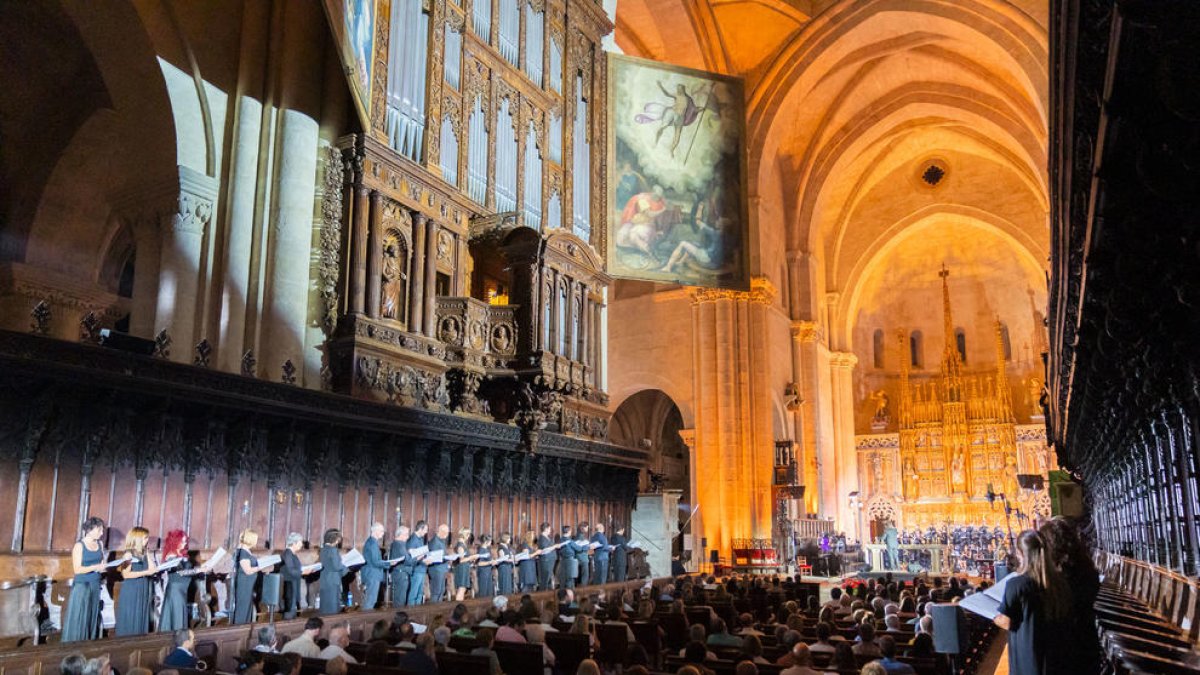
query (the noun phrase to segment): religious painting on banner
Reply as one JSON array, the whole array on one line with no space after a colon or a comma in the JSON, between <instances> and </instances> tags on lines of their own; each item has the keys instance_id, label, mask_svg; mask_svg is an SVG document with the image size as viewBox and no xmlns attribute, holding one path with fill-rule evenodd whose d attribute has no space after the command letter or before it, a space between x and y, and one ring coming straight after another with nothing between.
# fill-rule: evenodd
<instances>
[{"instance_id":1,"label":"religious painting on banner","mask_svg":"<svg viewBox=\"0 0 1200 675\"><path fill-rule=\"evenodd\" d=\"M357 110L365 127L370 128L371 86L374 62L374 40L378 18L376 0L324 0L326 13L335 38Z\"/></svg>"},{"instance_id":2,"label":"religious painting on banner","mask_svg":"<svg viewBox=\"0 0 1200 675\"><path fill-rule=\"evenodd\" d=\"M618 277L700 286L748 289L748 223L745 192L744 87L741 79L609 53L609 126L608 273Z\"/></svg>"}]
</instances>

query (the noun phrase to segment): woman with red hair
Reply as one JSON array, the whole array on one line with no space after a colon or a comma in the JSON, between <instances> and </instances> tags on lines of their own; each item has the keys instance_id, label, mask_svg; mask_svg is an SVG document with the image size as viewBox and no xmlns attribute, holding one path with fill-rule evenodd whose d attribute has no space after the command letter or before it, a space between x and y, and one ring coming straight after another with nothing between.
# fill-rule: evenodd
<instances>
[{"instance_id":1,"label":"woman with red hair","mask_svg":"<svg viewBox=\"0 0 1200 675\"><path fill-rule=\"evenodd\" d=\"M188 608L188 597L193 577L208 572L208 565L195 566L190 557L189 549L190 539L185 531L177 529L168 532L163 543L162 555L164 565L174 559L180 559L180 563L168 572L166 588L164 592L160 618L158 625L159 632L171 632L190 627Z\"/></svg>"}]
</instances>

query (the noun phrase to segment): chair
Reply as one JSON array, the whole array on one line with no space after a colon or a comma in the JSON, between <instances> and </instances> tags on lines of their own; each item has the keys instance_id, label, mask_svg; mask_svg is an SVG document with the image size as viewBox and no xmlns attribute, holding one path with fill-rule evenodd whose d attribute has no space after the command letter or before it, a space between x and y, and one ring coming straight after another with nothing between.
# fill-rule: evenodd
<instances>
[{"instance_id":1,"label":"chair","mask_svg":"<svg viewBox=\"0 0 1200 675\"><path fill-rule=\"evenodd\" d=\"M490 675L490 659L482 655L459 654L447 651L436 654L440 675Z\"/></svg>"},{"instance_id":2,"label":"chair","mask_svg":"<svg viewBox=\"0 0 1200 675\"><path fill-rule=\"evenodd\" d=\"M797 556L797 565L799 573L802 577L806 575L811 577L812 573L812 567L808 562L806 557L802 556Z\"/></svg>"},{"instance_id":3,"label":"chair","mask_svg":"<svg viewBox=\"0 0 1200 675\"><path fill-rule=\"evenodd\" d=\"M595 627L599 648L596 659L603 664L623 664L628 651L629 643L628 634L630 630L626 625L616 624L597 624Z\"/></svg>"},{"instance_id":4,"label":"chair","mask_svg":"<svg viewBox=\"0 0 1200 675\"><path fill-rule=\"evenodd\" d=\"M535 674L542 672L544 665L543 647L539 644L527 644L512 642L495 642L493 648L496 652L503 671L510 674L527 673Z\"/></svg>"},{"instance_id":5,"label":"chair","mask_svg":"<svg viewBox=\"0 0 1200 675\"><path fill-rule=\"evenodd\" d=\"M448 645L450 649L460 653L468 653L481 645L476 638L461 636L452 636L449 641Z\"/></svg>"},{"instance_id":6,"label":"chair","mask_svg":"<svg viewBox=\"0 0 1200 675\"><path fill-rule=\"evenodd\" d=\"M661 664L661 654L663 650L663 641L660 635L658 623L653 621L630 622L630 628L633 632L636 640L646 651L651 661L651 665L656 667Z\"/></svg>"},{"instance_id":7,"label":"chair","mask_svg":"<svg viewBox=\"0 0 1200 675\"><path fill-rule=\"evenodd\" d=\"M545 638L547 645L556 656L556 669L569 673L574 673L581 662L589 657L591 652L589 635L564 633L546 633Z\"/></svg>"},{"instance_id":8,"label":"chair","mask_svg":"<svg viewBox=\"0 0 1200 675\"><path fill-rule=\"evenodd\" d=\"M684 615L676 614L656 614L655 617L663 628L666 634L666 641L668 649L675 650L681 649L686 645L689 625Z\"/></svg>"}]
</instances>

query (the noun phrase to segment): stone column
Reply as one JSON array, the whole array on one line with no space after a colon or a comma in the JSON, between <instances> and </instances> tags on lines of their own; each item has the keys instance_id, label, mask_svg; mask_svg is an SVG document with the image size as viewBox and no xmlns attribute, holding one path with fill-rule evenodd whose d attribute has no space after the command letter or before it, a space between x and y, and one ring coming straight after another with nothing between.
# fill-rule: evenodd
<instances>
[{"instance_id":1,"label":"stone column","mask_svg":"<svg viewBox=\"0 0 1200 675\"><path fill-rule=\"evenodd\" d=\"M431 338L435 337L436 327L436 299L437 295L436 282L437 258L437 237L440 226L432 219L426 218L426 253L424 290L425 294L425 302L423 322L425 336Z\"/></svg>"},{"instance_id":2,"label":"stone column","mask_svg":"<svg viewBox=\"0 0 1200 675\"><path fill-rule=\"evenodd\" d=\"M800 402L795 413L795 437L797 441L796 453L801 481L806 486L805 501L806 513L820 513L823 503L821 485L818 478L817 463L818 454L817 409L821 402L817 395L817 352L821 337L821 327L813 321L793 321L791 328L793 343L793 376Z\"/></svg>"},{"instance_id":3,"label":"stone column","mask_svg":"<svg viewBox=\"0 0 1200 675\"><path fill-rule=\"evenodd\" d=\"M424 297L426 256L425 245L427 216L419 212L415 212L412 219L413 235L414 235L410 269L409 317L407 327L410 332L417 333L422 332L425 302ZM427 262L431 265L435 262L431 260Z\"/></svg>"},{"instance_id":4,"label":"stone column","mask_svg":"<svg viewBox=\"0 0 1200 675\"><path fill-rule=\"evenodd\" d=\"M579 305L580 316L577 355L576 360L586 365L590 365L591 361L589 353L589 337L591 306L588 287L581 283L579 287L580 304Z\"/></svg>"},{"instance_id":5,"label":"stone column","mask_svg":"<svg viewBox=\"0 0 1200 675\"><path fill-rule=\"evenodd\" d=\"M577 348L578 344L578 337L576 329L577 298L578 286L575 280L568 276L566 288L565 317L564 324L566 336L564 343L563 356L571 360L578 360Z\"/></svg>"},{"instance_id":6,"label":"stone column","mask_svg":"<svg viewBox=\"0 0 1200 675\"><path fill-rule=\"evenodd\" d=\"M381 301L381 273L380 269L382 250L382 221L383 199L382 194L376 191L371 191L369 199L370 204L369 215L369 233L366 254L366 275L367 279L366 288L366 307L367 315L372 318L379 318Z\"/></svg>"},{"instance_id":7,"label":"stone column","mask_svg":"<svg viewBox=\"0 0 1200 675\"><path fill-rule=\"evenodd\" d=\"M166 329L174 342L182 348L172 349L172 359L179 361L191 360L191 346L203 337L197 333L201 294L199 286L204 239L211 220L216 190L215 180L179 166L179 185L167 189L170 194L164 196L165 202L159 214L160 250L156 308L154 326L148 338L161 329Z\"/></svg>"},{"instance_id":8,"label":"stone column","mask_svg":"<svg viewBox=\"0 0 1200 675\"><path fill-rule=\"evenodd\" d=\"M698 478L700 467L697 461L697 447L696 430L692 428L679 430L680 438L687 447L689 464L688 469L689 489L687 497L687 501L692 510L690 525L692 537L693 565L689 571L695 571L698 565L704 562L705 551L702 545L702 538L704 530L702 511L696 511L697 504Z\"/></svg>"},{"instance_id":9,"label":"stone column","mask_svg":"<svg viewBox=\"0 0 1200 675\"><path fill-rule=\"evenodd\" d=\"M833 352L830 356L833 384L833 412L835 428L835 441L836 467L832 467L836 482L834 499L836 504L835 512L838 516L838 528L854 533L855 538L861 537L858 519L848 506L849 492L859 489L858 480L857 459L854 436L854 416L855 406L853 390L853 371L858 359L852 352ZM824 467L828 472L831 467Z\"/></svg>"}]
</instances>

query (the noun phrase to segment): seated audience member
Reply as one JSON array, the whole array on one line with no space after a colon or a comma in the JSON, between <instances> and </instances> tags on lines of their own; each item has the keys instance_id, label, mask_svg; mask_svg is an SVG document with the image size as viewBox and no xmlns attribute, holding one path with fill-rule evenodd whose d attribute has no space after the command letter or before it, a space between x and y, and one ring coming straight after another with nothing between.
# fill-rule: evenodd
<instances>
[{"instance_id":1,"label":"seated audience member","mask_svg":"<svg viewBox=\"0 0 1200 675\"><path fill-rule=\"evenodd\" d=\"M790 630L785 633L783 638L778 644L786 651L776 660L775 664L785 668L794 665L793 652L795 645L800 643L802 638L800 633Z\"/></svg>"},{"instance_id":2,"label":"seated audience member","mask_svg":"<svg viewBox=\"0 0 1200 675\"><path fill-rule=\"evenodd\" d=\"M279 652L283 654L295 653L305 658L318 658L322 649L315 643L325 623L320 617L310 617L306 622L303 632L297 637L288 641Z\"/></svg>"},{"instance_id":3,"label":"seated audience member","mask_svg":"<svg viewBox=\"0 0 1200 675\"><path fill-rule=\"evenodd\" d=\"M742 645L742 639L729 633L725 622L721 619L717 619L713 624L713 633L707 637L707 644L711 646L721 646L736 647L740 648Z\"/></svg>"},{"instance_id":4,"label":"seated audience member","mask_svg":"<svg viewBox=\"0 0 1200 675\"><path fill-rule=\"evenodd\" d=\"M865 665L860 672L860 675L887 675L887 672L879 661L872 661Z\"/></svg>"},{"instance_id":5,"label":"seated audience member","mask_svg":"<svg viewBox=\"0 0 1200 675\"><path fill-rule=\"evenodd\" d=\"M238 665L235 671L240 675L263 675L263 653L251 651L238 659ZM158 675L178 675L178 671L170 670L161 670Z\"/></svg>"},{"instance_id":6,"label":"seated audience member","mask_svg":"<svg viewBox=\"0 0 1200 675\"><path fill-rule=\"evenodd\" d=\"M397 642L395 646L402 649L412 649L416 647L415 642L415 629L411 623L405 623L400 626L396 634Z\"/></svg>"},{"instance_id":7,"label":"seated audience member","mask_svg":"<svg viewBox=\"0 0 1200 675\"><path fill-rule=\"evenodd\" d=\"M833 633L833 627L828 623L818 623L816 629L817 641L809 646L811 652L828 653L832 654L836 649L835 644L830 640Z\"/></svg>"},{"instance_id":8,"label":"seated audience member","mask_svg":"<svg viewBox=\"0 0 1200 675\"><path fill-rule=\"evenodd\" d=\"M274 625L264 625L257 630L257 643L252 650L263 653L277 653L277 637Z\"/></svg>"},{"instance_id":9,"label":"seated audience member","mask_svg":"<svg viewBox=\"0 0 1200 675\"><path fill-rule=\"evenodd\" d=\"M591 659L583 659L577 668L576 675L601 675L601 672L597 662Z\"/></svg>"},{"instance_id":10,"label":"seated audience member","mask_svg":"<svg viewBox=\"0 0 1200 675\"><path fill-rule=\"evenodd\" d=\"M389 643L393 641L393 635L390 624L385 619L381 619L374 622L372 626L370 639L367 641L383 641Z\"/></svg>"},{"instance_id":11,"label":"seated audience member","mask_svg":"<svg viewBox=\"0 0 1200 675\"><path fill-rule=\"evenodd\" d=\"M735 668L734 675L759 675L759 670L756 664L750 661L740 661Z\"/></svg>"},{"instance_id":12,"label":"seated audience member","mask_svg":"<svg viewBox=\"0 0 1200 675\"><path fill-rule=\"evenodd\" d=\"M126 671L124 675L154 675L153 671L148 668L142 667L133 667Z\"/></svg>"},{"instance_id":13,"label":"seated audience member","mask_svg":"<svg viewBox=\"0 0 1200 675\"><path fill-rule=\"evenodd\" d=\"M287 664L279 669L278 675L300 675L302 664L302 657L298 654L293 652L281 655Z\"/></svg>"},{"instance_id":14,"label":"seated audience member","mask_svg":"<svg viewBox=\"0 0 1200 675\"><path fill-rule=\"evenodd\" d=\"M749 635L744 638L742 645L742 651L739 659L757 664L771 664L768 660L763 657L763 649L761 641L756 635Z\"/></svg>"},{"instance_id":15,"label":"seated audience member","mask_svg":"<svg viewBox=\"0 0 1200 675\"><path fill-rule=\"evenodd\" d=\"M318 658L328 660L341 657L347 664L357 663L356 659L344 650L350 643L349 631L346 626L340 625L331 630L329 636L329 644L319 652ZM371 644L381 643L387 649L387 642L384 640L373 640Z\"/></svg>"},{"instance_id":16,"label":"seated audience member","mask_svg":"<svg viewBox=\"0 0 1200 675\"><path fill-rule=\"evenodd\" d=\"M917 624L916 632L922 634L933 635L933 621L932 616L926 615L921 617Z\"/></svg>"},{"instance_id":17,"label":"seated audience member","mask_svg":"<svg viewBox=\"0 0 1200 675\"><path fill-rule=\"evenodd\" d=\"M399 667L416 675L438 675L439 671L436 659L436 643L432 634L424 633L416 638L414 649L400 658Z\"/></svg>"},{"instance_id":18,"label":"seated audience member","mask_svg":"<svg viewBox=\"0 0 1200 675\"><path fill-rule=\"evenodd\" d=\"M743 636L755 636L760 637L765 634L754 627L754 619L752 615L748 613L742 613L739 617L739 628L736 634Z\"/></svg>"},{"instance_id":19,"label":"seated audience member","mask_svg":"<svg viewBox=\"0 0 1200 675\"><path fill-rule=\"evenodd\" d=\"M60 663L59 670L60 675L82 675L83 670L87 662L87 658L82 653L73 653L62 659Z\"/></svg>"},{"instance_id":20,"label":"seated audience member","mask_svg":"<svg viewBox=\"0 0 1200 675\"><path fill-rule=\"evenodd\" d=\"M105 656L98 657L89 659L82 670L83 675L109 675L113 672L109 658Z\"/></svg>"},{"instance_id":21,"label":"seated audience member","mask_svg":"<svg viewBox=\"0 0 1200 675\"><path fill-rule=\"evenodd\" d=\"M887 632L901 632L900 623L900 616L894 614L884 616L884 620Z\"/></svg>"},{"instance_id":22,"label":"seated audience member","mask_svg":"<svg viewBox=\"0 0 1200 675\"><path fill-rule=\"evenodd\" d=\"M697 641L691 641L684 647L684 659L685 663L697 669L699 675L714 675L712 671L704 665L708 652L704 644Z\"/></svg>"},{"instance_id":23,"label":"seated audience member","mask_svg":"<svg viewBox=\"0 0 1200 675\"><path fill-rule=\"evenodd\" d=\"M839 671L848 670L858 670L857 661L853 649L849 641L845 641L837 644L835 651L830 664L829 669L835 669Z\"/></svg>"},{"instance_id":24,"label":"seated audience member","mask_svg":"<svg viewBox=\"0 0 1200 675\"><path fill-rule=\"evenodd\" d=\"M339 656L327 661L324 675L347 675L348 671L346 662Z\"/></svg>"},{"instance_id":25,"label":"seated audience member","mask_svg":"<svg viewBox=\"0 0 1200 675\"><path fill-rule=\"evenodd\" d=\"M500 625L496 632L495 638L497 642L503 642L528 643L523 633L525 625L524 620L514 611L505 611L501 618Z\"/></svg>"},{"instance_id":26,"label":"seated audience member","mask_svg":"<svg viewBox=\"0 0 1200 675\"><path fill-rule=\"evenodd\" d=\"M485 656L489 658L491 675L503 675L497 654L493 649L495 634L492 628L481 628L476 635L479 645L470 652L471 655Z\"/></svg>"},{"instance_id":27,"label":"seated audience member","mask_svg":"<svg viewBox=\"0 0 1200 675\"><path fill-rule=\"evenodd\" d=\"M875 631L873 625L869 624L860 624L858 628L859 634L859 641L853 645L853 653L857 656L865 656L877 659L880 655L879 647L874 643L875 635Z\"/></svg>"},{"instance_id":28,"label":"seated audience member","mask_svg":"<svg viewBox=\"0 0 1200 675\"><path fill-rule=\"evenodd\" d=\"M693 624L689 627L688 638L688 642L696 642L705 643L706 637L706 632L702 624ZM717 658L713 652L706 650L706 659L713 660ZM684 648L679 651L679 656L684 657L687 648L686 643Z\"/></svg>"},{"instance_id":29,"label":"seated audience member","mask_svg":"<svg viewBox=\"0 0 1200 675\"><path fill-rule=\"evenodd\" d=\"M385 642L377 641L368 644L364 657L364 664L370 666L388 666L392 665L392 658L388 646Z\"/></svg>"},{"instance_id":30,"label":"seated audience member","mask_svg":"<svg viewBox=\"0 0 1200 675\"><path fill-rule=\"evenodd\" d=\"M879 648L882 656L879 662L884 668L887 673L891 675L916 675L915 669L908 664L901 662L896 659L896 644L893 636L885 635L878 639Z\"/></svg>"},{"instance_id":31,"label":"seated audience member","mask_svg":"<svg viewBox=\"0 0 1200 675\"><path fill-rule=\"evenodd\" d=\"M198 660L194 653L194 633L187 628L174 631L173 637L174 649L163 661L163 665L172 667L197 668Z\"/></svg>"},{"instance_id":32,"label":"seated audience member","mask_svg":"<svg viewBox=\"0 0 1200 675\"><path fill-rule=\"evenodd\" d=\"M842 589L835 587L830 592L830 599L824 606L835 610L840 607L840 600L842 596Z\"/></svg>"},{"instance_id":33,"label":"seated audience member","mask_svg":"<svg viewBox=\"0 0 1200 675\"><path fill-rule=\"evenodd\" d=\"M446 626L441 626L432 631L432 634L435 641L435 647L436 651L454 651L448 647L448 643L452 635L451 630Z\"/></svg>"},{"instance_id":34,"label":"seated audience member","mask_svg":"<svg viewBox=\"0 0 1200 675\"><path fill-rule=\"evenodd\" d=\"M929 658L935 655L932 636L928 634L916 634L911 642L911 653L914 658Z\"/></svg>"},{"instance_id":35,"label":"seated audience member","mask_svg":"<svg viewBox=\"0 0 1200 675\"><path fill-rule=\"evenodd\" d=\"M799 643L792 649L793 665L781 671L781 675L819 675L818 671L813 669L810 651L805 643Z\"/></svg>"}]
</instances>

